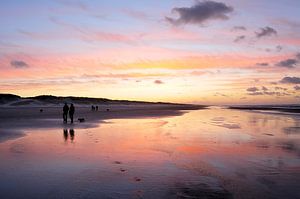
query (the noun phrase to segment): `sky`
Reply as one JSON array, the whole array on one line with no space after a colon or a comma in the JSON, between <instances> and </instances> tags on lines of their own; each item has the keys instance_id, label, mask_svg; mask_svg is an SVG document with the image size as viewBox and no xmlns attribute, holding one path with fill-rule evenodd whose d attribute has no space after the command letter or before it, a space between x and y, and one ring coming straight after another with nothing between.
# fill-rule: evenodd
<instances>
[{"instance_id":1,"label":"sky","mask_svg":"<svg viewBox=\"0 0 300 199\"><path fill-rule=\"evenodd\" d=\"M113 0L107 1L91 0L87 1L75 0L0 0L0 93L9 93L25 96L48 95L97 97L115 99L207 104L283 104L300 103L300 0L234 0L212 1L190 0Z\"/></svg>"}]
</instances>

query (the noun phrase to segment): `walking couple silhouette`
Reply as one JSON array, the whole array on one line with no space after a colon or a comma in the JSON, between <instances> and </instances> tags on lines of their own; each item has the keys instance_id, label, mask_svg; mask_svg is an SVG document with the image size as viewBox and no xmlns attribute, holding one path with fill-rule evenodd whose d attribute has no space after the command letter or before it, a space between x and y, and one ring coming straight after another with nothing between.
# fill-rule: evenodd
<instances>
[{"instance_id":1,"label":"walking couple silhouette","mask_svg":"<svg viewBox=\"0 0 300 199\"><path fill-rule=\"evenodd\" d=\"M63 108L63 119L64 123L67 123L68 113L71 121L71 123L73 123L73 119L75 111L75 108L73 104L70 105L70 108L66 102Z\"/></svg>"}]
</instances>

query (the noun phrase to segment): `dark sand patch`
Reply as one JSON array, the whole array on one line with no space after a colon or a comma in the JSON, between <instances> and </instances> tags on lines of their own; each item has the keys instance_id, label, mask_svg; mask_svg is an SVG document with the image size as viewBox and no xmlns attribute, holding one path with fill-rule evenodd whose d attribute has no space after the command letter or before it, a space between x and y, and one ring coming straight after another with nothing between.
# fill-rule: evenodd
<instances>
[{"instance_id":1,"label":"dark sand patch","mask_svg":"<svg viewBox=\"0 0 300 199\"><path fill-rule=\"evenodd\" d=\"M212 185L202 183L198 184L184 184L180 183L175 186L175 189L171 191L173 196L174 195L177 197L175 198L192 199L196 199L200 198L207 199L229 199L233 198L232 194L228 191L221 187L217 186L210 186Z\"/></svg>"}]
</instances>

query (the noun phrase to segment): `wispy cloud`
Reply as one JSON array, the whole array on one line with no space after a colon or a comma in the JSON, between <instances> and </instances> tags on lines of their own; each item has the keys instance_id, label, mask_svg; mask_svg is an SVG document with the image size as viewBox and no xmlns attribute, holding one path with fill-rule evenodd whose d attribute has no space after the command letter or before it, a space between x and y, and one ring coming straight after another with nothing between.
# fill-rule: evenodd
<instances>
[{"instance_id":1,"label":"wispy cloud","mask_svg":"<svg viewBox=\"0 0 300 199\"><path fill-rule=\"evenodd\" d=\"M245 40L246 36L244 35L240 35L242 36L237 36L234 41L235 43L236 41L236 43L241 41L244 40Z\"/></svg>"},{"instance_id":2,"label":"wispy cloud","mask_svg":"<svg viewBox=\"0 0 300 199\"><path fill-rule=\"evenodd\" d=\"M257 38L267 37L272 36L276 36L277 34L277 32L274 28L267 26L268 27L260 28L260 31L256 32L255 33Z\"/></svg>"},{"instance_id":3,"label":"wispy cloud","mask_svg":"<svg viewBox=\"0 0 300 199\"><path fill-rule=\"evenodd\" d=\"M247 88L247 91L250 92L255 92L259 91L259 88L255 87L254 87Z\"/></svg>"},{"instance_id":4,"label":"wispy cloud","mask_svg":"<svg viewBox=\"0 0 300 199\"><path fill-rule=\"evenodd\" d=\"M248 29L244 26L235 26L230 30L235 32L236 31L245 31Z\"/></svg>"},{"instance_id":5,"label":"wispy cloud","mask_svg":"<svg viewBox=\"0 0 300 199\"><path fill-rule=\"evenodd\" d=\"M277 86L273 89L278 90L282 90L287 91L289 89L287 88Z\"/></svg>"},{"instance_id":6,"label":"wispy cloud","mask_svg":"<svg viewBox=\"0 0 300 199\"><path fill-rule=\"evenodd\" d=\"M82 1L78 0L57 0L55 1L65 6L74 8L86 11L88 10L88 7L86 3Z\"/></svg>"},{"instance_id":7,"label":"wispy cloud","mask_svg":"<svg viewBox=\"0 0 300 199\"><path fill-rule=\"evenodd\" d=\"M83 40L83 41L90 42L102 41L111 42L117 42L124 43L132 45L136 44L139 39L140 35L132 35L134 36L123 34L109 32L105 32L100 30L93 30L85 28L80 27L63 21L56 18L50 17L50 21L66 29L71 32L74 32L76 36Z\"/></svg>"},{"instance_id":8,"label":"wispy cloud","mask_svg":"<svg viewBox=\"0 0 300 199\"><path fill-rule=\"evenodd\" d=\"M262 86L260 90L258 87L251 87L247 89L247 95L254 96L260 96L264 95L271 96L278 96L276 97L288 96L291 94L289 93L284 91L288 91L284 89L281 90L283 91L277 91L280 89L275 89L275 91L273 91L268 88L264 86Z\"/></svg>"},{"instance_id":9,"label":"wispy cloud","mask_svg":"<svg viewBox=\"0 0 300 199\"><path fill-rule=\"evenodd\" d=\"M269 63L265 62L260 62L262 63L256 63L256 66L269 66Z\"/></svg>"},{"instance_id":10,"label":"wispy cloud","mask_svg":"<svg viewBox=\"0 0 300 199\"><path fill-rule=\"evenodd\" d=\"M294 85L294 89L297 91L299 91L300 90L300 86L296 85L295 87Z\"/></svg>"},{"instance_id":11,"label":"wispy cloud","mask_svg":"<svg viewBox=\"0 0 300 199\"><path fill-rule=\"evenodd\" d=\"M149 19L149 15L148 15L144 12L136 10L128 9L123 9L123 12L127 15L133 18L141 20L147 20Z\"/></svg>"}]
</instances>

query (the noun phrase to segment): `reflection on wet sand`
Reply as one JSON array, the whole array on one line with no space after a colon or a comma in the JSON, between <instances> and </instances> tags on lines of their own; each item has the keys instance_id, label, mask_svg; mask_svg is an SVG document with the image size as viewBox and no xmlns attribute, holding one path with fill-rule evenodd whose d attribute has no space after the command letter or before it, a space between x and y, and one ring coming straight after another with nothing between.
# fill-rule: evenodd
<instances>
[{"instance_id":1,"label":"reflection on wet sand","mask_svg":"<svg viewBox=\"0 0 300 199\"><path fill-rule=\"evenodd\" d=\"M288 133L284 130L299 126L299 116L277 115L221 109L208 109L206 110L192 111L182 116L161 118L143 119L125 119L111 120L106 123L101 123L99 127L86 129L76 129L76 144L64 144L69 141L75 141L75 129L63 129L63 141L61 135L61 129L50 129L46 131L33 130L26 136L16 140L7 141L0 144L0 198L46 198L107 198L277 198L300 198L298 190L300 178L300 133ZM15 187L23 188L15 192Z\"/></svg>"},{"instance_id":2,"label":"reflection on wet sand","mask_svg":"<svg viewBox=\"0 0 300 199\"><path fill-rule=\"evenodd\" d=\"M74 129L71 129L67 130L69 129L64 129L63 132L63 134L65 142L67 142L69 138L69 134L70 135L70 139L72 143L73 142L75 137L75 133Z\"/></svg>"}]
</instances>

